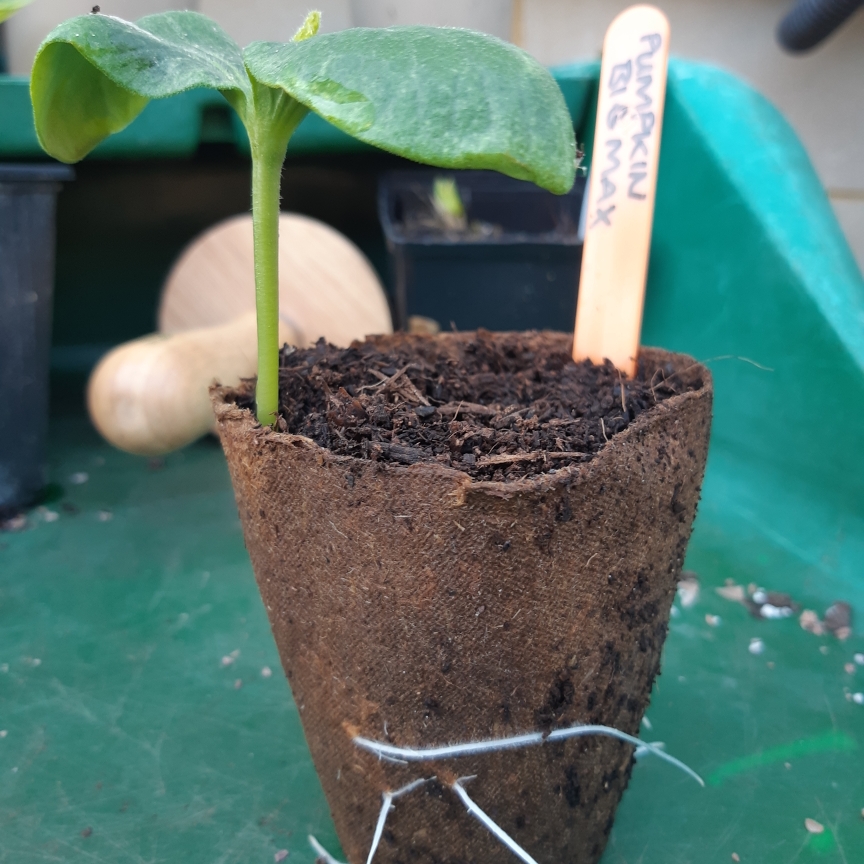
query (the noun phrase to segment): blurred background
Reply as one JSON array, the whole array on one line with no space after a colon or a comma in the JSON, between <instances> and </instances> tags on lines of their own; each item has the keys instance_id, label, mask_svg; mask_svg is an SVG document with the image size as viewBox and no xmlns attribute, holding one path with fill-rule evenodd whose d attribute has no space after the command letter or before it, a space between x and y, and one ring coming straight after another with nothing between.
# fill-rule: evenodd
<instances>
[{"instance_id":1,"label":"blurred background","mask_svg":"<svg viewBox=\"0 0 864 864\"><path fill-rule=\"evenodd\" d=\"M790 56L776 43L776 26L792 6L791 0L725 0L721 4L694 0L666 0L661 4L671 23L673 54L718 65L738 75L768 97L785 114L807 149L859 265L864 270L864 161L860 156L864 112L864 13L856 14L813 52ZM103 0L101 12L129 19L170 9L194 9L215 19L241 46L255 40L285 40L291 37L311 5L323 11L322 32L354 26L382 26L417 23L467 27L485 31L519 44L547 66L599 56L603 35L612 17L629 4L623 0L359 0L323 0L311 4L305 0L205 0L183 3L165 0ZM27 75L40 40L61 20L90 10L90 0L37 0L1 26L8 71L14 75Z\"/></svg>"}]
</instances>

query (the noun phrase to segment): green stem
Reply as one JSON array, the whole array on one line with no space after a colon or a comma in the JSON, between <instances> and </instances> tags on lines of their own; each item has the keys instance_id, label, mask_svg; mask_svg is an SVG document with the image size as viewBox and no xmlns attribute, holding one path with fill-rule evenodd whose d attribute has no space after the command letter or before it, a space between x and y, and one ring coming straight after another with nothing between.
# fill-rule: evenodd
<instances>
[{"instance_id":1,"label":"green stem","mask_svg":"<svg viewBox=\"0 0 864 864\"><path fill-rule=\"evenodd\" d=\"M252 148L252 200L258 347L258 375L256 391L256 417L262 426L272 426L275 422L278 410L279 330L279 279L278 270L280 194L281 171L285 150L278 152L266 145Z\"/></svg>"},{"instance_id":2,"label":"green stem","mask_svg":"<svg viewBox=\"0 0 864 864\"><path fill-rule=\"evenodd\" d=\"M258 348L258 377L256 391L256 417L261 426L273 426L278 415L279 387L279 276L278 272L280 196L281 171L289 138L309 110L283 92L266 87L253 80L254 111L242 113L250 139L252 162L252 196Z\"/></svg>"}]
</instances>

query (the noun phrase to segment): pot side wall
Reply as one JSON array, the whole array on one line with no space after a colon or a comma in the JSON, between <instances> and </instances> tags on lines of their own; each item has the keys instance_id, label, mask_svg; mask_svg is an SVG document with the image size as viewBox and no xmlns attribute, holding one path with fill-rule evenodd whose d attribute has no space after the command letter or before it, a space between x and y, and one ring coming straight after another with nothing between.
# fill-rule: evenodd
<instances>
[{"instance_id":1,"label":"pot side wall","mask_svg":"<svg viewBox=\"0 0 864 864\"><path fill-rule=\"evenodd\" d=\"M352 864L365 861L385 790L398 788L418 777L438 777L396 803L376 858L380 861L511 861L511 854L469 815L446 784L458 776L477 775L467 788L473 799L530 853L541 860L598 861L633 764L631 746L608 738L586 738L434 764L393 765L355 747L354 734L403 746L425 747L596 722L637 735L659 664L668 618L696 509L707 450L712 396L710 374L690 358L646 349L642 356L655 369L670 361L685 379L702 380L701 388L673 397L640 416L585 466L512 483L472 483L461 471L425 464L401 467L333 455L304 438L257 429L251 415L235 407L227 390L213 393L220 434L227 455L246 541L277 645L343 847Z\"/></svg>"}]
</instances>

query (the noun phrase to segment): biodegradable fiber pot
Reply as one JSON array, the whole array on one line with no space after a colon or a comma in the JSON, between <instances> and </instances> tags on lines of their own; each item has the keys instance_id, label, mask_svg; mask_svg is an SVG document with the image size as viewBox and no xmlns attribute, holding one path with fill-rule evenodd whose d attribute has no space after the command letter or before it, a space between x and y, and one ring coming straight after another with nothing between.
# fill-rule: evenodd
<instances>
[{"instance_id":1,"label":"biodegradable fiber pot","mask_svg":"<svg viewBox=\"0 0 864 864\"><path fill-rule=\"evenodd\" d=\"M381 760L351 743L356 735L405 747L423 748L588 723L610 725L635 736L649 699L700 490L708 442L712 396L711 373L687 356L644 348L640 359L646 369L674 370L687 389L639 415L585 464L511 482L473 481L460 470L431 463L399 466L333 454L304 437L261 429L249 411L237 407L238 392L215 389L214 404L251 559L284 667L343 848L352 864L366 861L385 791L401 788L416 778L437 778L396 801L375 859L384 862L510 862L513 855L470 815L449 785L457 776L476 775L465 787L475 802L539 862L596 862L602 853L633 764L633 746L610 738L587 737L477 756L401 765ZM456 354L471 333L437 336L441 350ZM527 338L558 341L566 351L567 335L542 333ZM398 334L374 339L380 347L412 337Z\"/></svg>"}]
</instances>

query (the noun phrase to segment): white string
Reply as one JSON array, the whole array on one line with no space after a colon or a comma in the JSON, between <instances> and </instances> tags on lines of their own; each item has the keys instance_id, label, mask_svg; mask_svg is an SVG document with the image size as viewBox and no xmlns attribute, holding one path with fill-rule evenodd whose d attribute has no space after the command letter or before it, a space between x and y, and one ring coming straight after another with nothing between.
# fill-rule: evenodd
<instances>
[{"instance_id":1,"label":"white string","mask_svg":"<svg viewBox=\"0 0 864 864\"><path fill-rule=\"evenodd\" d=\"M474 777L464 777L456 780L451 787L461 799L469 813L483 825L504 845L522 860L526 864L538 864L532 856L527 852L489 817L468 795L461 784Z\"/></svg>"},{"instance_id":2,"label":"white string","mask_svg":"<svg viewBox=\"0 0 864 864\"><path fill-rule=\"evenodd\" d=\"M387 816L392 806L392 801L397 798L402 796L425 784L430 778L420 778L395 791L387 791L382 794L383 802L376 826L371 847L368 855L366 864L371 864L372 860L380 842Z\"/></svg>"},{"instance_id":3,"label":"white string","mask_svg":"<svg viewBox=\"0 0 864 864\"><path fill-rule=\"evenodd\" d=\"M310 834L307 839L315 852L318 859L324 860L328 864L344 864L331 855L317 840L314 836Z\"/></svg>"},{"instance_id":4,"label":"white string","mask_svg":"<svg viewBox=\"0 0 864 864\"><path fill-rule=\"evenodd\" d=\"M430 761L448 758L474 755L541 744L547 741L556 741L596 734L615 738L631 744L661 758L691 776L704 788L705 783L698 774L682 762L668 754L659 747L611 727L600 725L580 725L554 730L547 735L541 732L527 733L505 738L420 749L398 747L358 736L353 739L355 745L385 759L412 762Z\"/></svg>"}]
</instances>

